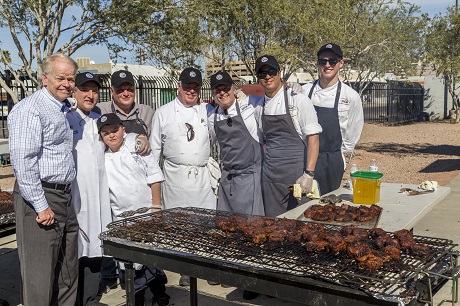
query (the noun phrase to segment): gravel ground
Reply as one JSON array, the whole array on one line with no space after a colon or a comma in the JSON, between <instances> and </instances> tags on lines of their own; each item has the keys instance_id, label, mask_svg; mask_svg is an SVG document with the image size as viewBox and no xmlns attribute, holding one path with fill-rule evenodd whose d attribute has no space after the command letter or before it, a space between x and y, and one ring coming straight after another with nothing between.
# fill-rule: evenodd
<instances>
[{"instance_id":1,"label":"gravel ground","mask_svg":"<svg viewBox=\"0 0 460 306\"><path fill-rule=\"evenodd\" d=\"M355 156L352 163L356 163L359 169L368 171L371 159L376 159L380 171L384 174L382 181L389 183L418 184L427 180L437 181L441 185L445 185L460 173L460 124L452 124L445 122L421 122L406 125L392 126L386 126L378 124L365 124L360 140L355 150ZM348 170L344 177L348 177Z\"/></svg>"},{"instance_id":2,"label":"gravel ground","mask_svg":"<svg viewBox=\"0 0 460 306\"><path fill-rule=\"evenodd\" d=\"M352 163L356 163L360 170L368 170L371 159L376 159L380 171L384 174L382 181L389 183L418 184L426 180L435 180L441 185L445 185L460 173L460 124L452 124L445 122L422 122L405 125L393 126L387 126L379 124L365 124L361 138L358 143ZM14 183L11 166L0 167L0 189L5 190L12 190ZM344 183L349 176L348 168L344 177Z\"/></svg>"}]
</instances>

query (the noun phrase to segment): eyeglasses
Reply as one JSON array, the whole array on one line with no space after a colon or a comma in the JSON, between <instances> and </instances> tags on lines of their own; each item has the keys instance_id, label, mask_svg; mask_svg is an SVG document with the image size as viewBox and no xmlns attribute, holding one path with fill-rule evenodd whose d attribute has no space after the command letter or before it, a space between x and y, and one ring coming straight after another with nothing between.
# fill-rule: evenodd
<instances>
[{"instance_id":1,"label":"eyeglasses","mask_svg":"<svg viewBox=\"0 0 460 306\"><path fill-rule=\"evenodd\" d=\"M226 121L228 126L231 127L233 122L232 116L231 118L228 114L228 110L226 109L224 110L223 111L224 115L228 116L227 117Z\"/></svg>"},{"instance_id":2,"label":"eyeglasses","mask_svg":"<svg viewBox=\"0 0 460 306\"><path fill-rule=\"evenodd\" d=\"M181 86L185 91L189 91L193 89L195 91L199 91L201 90L201 86L199 85L193 86L189 84L181 84Z\"/></svg>"},{"instance_id":3,"label":"eyeglasses","mask_svg":"<svg viewBox=\"0 0 460 306\"><path fill-rule=\"evenodd\" d=\"M332 67L334 67L340 60L341 59L334 58L330 59L318 59L318 64L322 66L325 66L329 61L329 65Z\"/></svg>"},{"instance_id":4,"label":"eyeglasses","mask_svg":"<svg viewBox=\"0 0 460 306\"><path fill-rule=\"evenodd\" d=\"M194 129L192 125L188 123L185 123L185 124L188 129L187 134L187 138L188 142L192 141L194 139L195 135Z\"/></svg>"},{"instance_id":5,"label":"eyeglasses","mask_svg":"<svg viewBox=\"0 0 460 306\"><path fill-rule=\"evenodd\" d=\"M229 92L231 89L231 87L224 87L222 88L216 88L212 89L213 94L216 95L222 92L223 91L225 93Z\"/></svg>"},{"instance_id":6,"label":"eyeglasses","mask_svg":"<svg viewBox=\"0 0 460 306\"><path fill-rule=\"evenodd\" d=\"M268 74L271 78L272 77L278 74L278 70L274 68L271 68L271 69L264 71L258 71L257 73L257 77L260 79L262 79L265 78Z\"/></svg>"},{"instance_id":7,"label":"eyeglasses","mask_svg":"<svg viewBox=\"0 0 460 306\"><path fill-rule=\"evenodd\" d=\"M122 94L126 91L131 94L133 94L135 92L135 88L133 87L128 87L126 88L120 87L116 88L113 88L114 91L116 95Z\"/></svg>"}]
</instances>

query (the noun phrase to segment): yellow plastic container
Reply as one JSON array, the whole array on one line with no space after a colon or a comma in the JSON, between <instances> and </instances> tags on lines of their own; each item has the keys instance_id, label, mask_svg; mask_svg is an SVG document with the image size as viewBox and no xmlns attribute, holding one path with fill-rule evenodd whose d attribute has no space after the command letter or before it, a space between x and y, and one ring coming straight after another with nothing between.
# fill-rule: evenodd
<instances>
[{"instance_id":1,"label":"yellow plastic container","mask_svg":"<svg viewBox=\"0 0 460 306\"><path fill-rule=\"evenodd\" d=\"M379 172L374 172L358 171L351 174L352 179L353 193L353 203L358 204L363 204L370 205L378 203L380 200L380 191L381 179L383 176L383 174Z\"/></svg>"}]
</instances>

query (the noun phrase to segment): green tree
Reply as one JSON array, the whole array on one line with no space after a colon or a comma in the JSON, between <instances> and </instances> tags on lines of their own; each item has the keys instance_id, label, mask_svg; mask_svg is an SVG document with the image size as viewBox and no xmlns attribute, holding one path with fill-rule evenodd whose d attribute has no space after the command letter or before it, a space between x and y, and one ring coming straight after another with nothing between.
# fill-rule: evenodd
<instances>
[{"instance_id":1,"label":"green tree","mask_svg":"<svg viewBox=\"0 0 460 306\"><path fill-rule=\"evenodd\" d=\"M436 71L437 76L443 76L445 80L448 90L453 102L452 108L457 111L457 123L460 116L458 116L459 104L459 95L458 91L460 87L460 44L459 40L460 34L460 17L454 8L450 6L447 15L442 16L438 15L434 17L429 27L428 34L426 40L426 59L427 64L432 66Z\"/></svg>"},{"instance_id":2,"label":"green tree","mask_svg":"<svg viewBox=\"0 0 460 306\"><path fill-rule=\"evenodd\" d=\"M112 54L116 54L122 50L133 47L129 44L137 34L158 29L163 29L162 22L166 12L177 8L176 0L59 0L0 0L0 26L8 29L16 50L8 50L12 52L17 52L23 67L17 72L8 61L2 61L14 76L16 82L26 90L27 86L21 77L21 73L25 74L33 85L40 87L42 74L40 65L45 57L57 52L71 55L82 46L102 44L107 46ZM18 96L0 77L0 86L6 90L12 96L14 101L18 102ZM114 36L120 38L123 43L113 43ZM37 66L37 74L34 70L33 66Z\"/></svg>"}]
</instances>

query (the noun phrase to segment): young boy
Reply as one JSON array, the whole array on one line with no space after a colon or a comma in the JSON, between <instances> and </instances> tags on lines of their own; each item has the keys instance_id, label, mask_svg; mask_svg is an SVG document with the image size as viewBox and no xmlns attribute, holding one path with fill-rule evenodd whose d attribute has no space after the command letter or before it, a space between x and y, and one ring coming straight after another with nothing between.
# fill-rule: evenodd
<instances>
[{"instance_id":1,"label":"young boy","mask_svg":"<svg viewBox=\"0 0 460 306\"><path fill-rule=\"evenodd\" d=\"M125 129L119 117L113 112L100 117L97 122L98 130L103 142L108 146L105 155L105 162L110 192L110 198L113 220L122 219L118 216L123 212L149 206L153 212L161 209L161 194L160 183L164 180L163 175L152 153L142 156L135 153L135 142L129 137L125 137ZM135 305L144 305L146 288L149 287L154 296L154 301L160 306L169 305L169 296L166 292L167 277L161 269L139 265L135 265ZM124 273L123 266L120 262L121 277Z\"/></svg>"}]
</instances>

